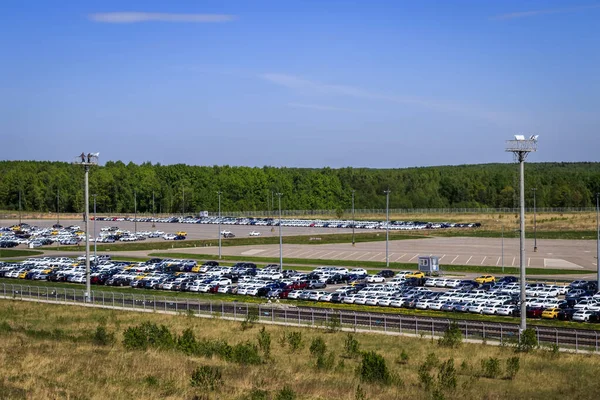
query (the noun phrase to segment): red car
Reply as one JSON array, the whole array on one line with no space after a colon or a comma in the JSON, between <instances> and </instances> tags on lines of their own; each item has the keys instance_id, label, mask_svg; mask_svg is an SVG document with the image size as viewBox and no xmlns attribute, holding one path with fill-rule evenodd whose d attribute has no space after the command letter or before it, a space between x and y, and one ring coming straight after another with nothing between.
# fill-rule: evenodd
<instances>
[{"instance_id":1,"label":"red car","mask_svg":"<svg viewBox=\"0 0 600 400\"><path fill-rule=\"evenodd\" d=\"M529 318L541 318L544 308L542 307L528 307L526 311L526 317Z\"/></svg>"}]
</instances>

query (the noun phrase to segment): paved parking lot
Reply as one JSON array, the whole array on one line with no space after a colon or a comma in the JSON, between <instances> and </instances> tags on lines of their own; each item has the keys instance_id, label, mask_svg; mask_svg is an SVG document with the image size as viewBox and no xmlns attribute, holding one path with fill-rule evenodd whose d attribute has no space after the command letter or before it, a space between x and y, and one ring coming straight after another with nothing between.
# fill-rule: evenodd
<instances>
[{"instance_id":1,"label":"paved parking lot","mask_svg":"<svg viewBox=\"0 0 600 400\"><path fill-rule=\"evenodd\" d=\"M433 255L440 256L440 265L457 265L494 266L519 266L519 239L504 239L504 248L500 238L476 238L452 237L389 241L389 259L391 263L417 263L418 255ZM533 239L528 239L526 243L526 266L533 268L586 269L596 270L596 242L584 240L538 240L538 253L533 253ZM284 258L294 258L371 261L385 261L385 241L377 242L358 243L353 248L350 243L344 244L302 245L284 244ZM138 231L159 229L165 232L188 231L188 239L203 239L216 238L218 234L218 225L204 224L181 224L159 223L153 228L151 223L137 223ZM279 245L274 245L222 247L222 255L269 257L279 257ZM316 238L322 235L338 233L351 232L351 229L282 227L283 236L296 235L310 235ZM260 231L262 236L278 236L279 232L277 227L272 230L267 226L222 225L221 229L228 229L238 237L248 237L248 233L253 230ZM97 221L97 231L106 226L118 226L124 229L134 230L134 223L126 221L115 222ZM218 255L218 247L203 247L184 250L193 253ZM49 226L56 222L51 220L23 221L40 226ZM66 220L61 222L64 226L75 224L83 227L83 221ZM9 221L0 221L4 225L9 225ZM172 249L180 253L182 249Z\"/></svg>"}]
</instances>

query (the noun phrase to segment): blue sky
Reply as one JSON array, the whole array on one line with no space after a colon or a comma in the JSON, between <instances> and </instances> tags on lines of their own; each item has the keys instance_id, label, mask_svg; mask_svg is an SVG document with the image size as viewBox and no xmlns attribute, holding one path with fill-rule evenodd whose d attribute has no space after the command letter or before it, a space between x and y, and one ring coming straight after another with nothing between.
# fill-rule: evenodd
<instances>
[{"instance_id":1,"label":"blue sky","mask_svg":"<svg viewBox=\"0 0 600 400\"><path fill-rule=\"evenodd\" d=\"M100 161L115 160L169 164L317 167L403 167L512 161L510 154L503 152L504 141L519 133L540 135L538 152L529 161L598 161L600 107L600 1L282 1L24 1L4 0L0 44L0 130L2 134L0 159L69 161L80 152L100 152Z\"/></svg>"}]
</instances>

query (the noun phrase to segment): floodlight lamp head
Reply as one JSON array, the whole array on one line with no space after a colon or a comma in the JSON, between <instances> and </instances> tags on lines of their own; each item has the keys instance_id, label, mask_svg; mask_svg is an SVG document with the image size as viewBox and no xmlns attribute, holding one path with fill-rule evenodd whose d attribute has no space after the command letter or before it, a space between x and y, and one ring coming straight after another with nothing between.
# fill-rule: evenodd
<instances>
[{"instance_id":1,"label":"floodlight lamp head","mask_svg":"<svg viewBox=\"0 0 600 400\"><path fill-rule=\"evenodd\" d=\"M523 141L525 140L525 136L523 135L514 135L515 140L519 141Z\"/></svg>"}]
</instances>

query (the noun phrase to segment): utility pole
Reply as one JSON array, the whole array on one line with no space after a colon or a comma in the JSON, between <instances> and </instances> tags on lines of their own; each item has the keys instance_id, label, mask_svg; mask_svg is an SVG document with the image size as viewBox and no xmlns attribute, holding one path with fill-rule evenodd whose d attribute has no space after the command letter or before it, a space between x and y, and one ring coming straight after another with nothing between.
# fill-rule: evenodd
<instances>
[{"instance_id":1,"label":"utility pole","mask_svg":"<svg viewBox=\"0 0 600 400\"><path fill-rule=\"evenodd\" d=\"M83 153L75 159L77 160L73 163L84 166L85 176L84 180L85 184L85 209L84 213L85 217L85 228L86 250L86 292L85 294L86 302L91 302L91 292L90 269L89 226L89 178L88 178L90 166L97 165L98 161L99 153L88 153L87 156Z\"/></svg>"},{"instance_id":2,"label":"utility pole","mask_svg":"<svg viewBox=\"0 0 600 400\"><path fill-rule=\"evenodd\" d=\"M533 187L535 188L530 189L533 191L534 219L534 252L537 252L537 235L536 210L536 192L537 188Z\"/></svg>"},{"instance_id":3,"label":"utility pole","mask_svg":"<svg viewBox=\"0 0 600 400\"><path fill-rule=\"evenodd\" d=\"M504 225L502 225L502 233L501 250L502 268L502 273L504 274L504 237Z\"/></svg>"},{"instance_id":4,"label":"utility pole","mask_svg":"<svg viewBox=\"0 0 600 400\"><path fill-rule=\"evenodd\" d=\"M352 245L354 248L355 244L355 190L352 190Z\"/></svg>"},{"instance_id":5,"label":"utility pole","mask_svg":"<svg viewBox=\"0 0 600 400\"><path fill-rule=\"evenodd\" d=\"M19 226L23 225L22 224L22 214L21 197L21 189L19 189L19 200L18 205L19 203Z\"/></svg>"},{"instance_id":6,"label":"utility pole","mask_svg":"<svg viewBox=\"0 0 600 400\"><path fill-rule=\"evenodd\" d=\"M153 190L152 195L152 217L153 215L152 225L153 229L155 226L155 218L156 220L155 213L155 193Z\"/></svg>"},{"instance_id":7,"label":"utility pole","mask_svg":"<svg viewBox=\"0 0 600 400\"><path fill-rule=\"evenodd\" d=\"M57 225L61 224L60 223L60 208L59 206L60 202L60 192L61 191L57 190Z\"/></svg>"},{"instance_id":8,"label":"utility pole","mask_svg":"<svg viewBox=\"0 0 600 400\"><path fill-rule=\"evenodd\" d=\"M527 140L524 135L515 135L513 140L506 141L507 146L505 150L514 154L520 165L520 243L520 302L521 318L520 333L526 329L526 282L525 249L525 185L524 168L525 160L528 154L537 150L537 143L538 135L533 135Z\"/></svg>"},{"instance_id":9,"label":"utility pole","mask_svg":"<svg viewBox=\"0 0 600 400\"><path fill-rule=\"evenodd\" d=\"M389 197L390 191L389 189L383 192L386 194L386 267L389 267Z\"/></svg>"},{"instance_id":10,"label":"utility pole","mask_svg":"<svg viewBox=\"0 0 600 400\"><path fill-rule=\"evenodd\" d=\"M596 193L596 200L597 222L597 263L596 261L597 267L597 289L600 293L600 193Z\"/></svg>"},{"instance_id":11,"label":"utility pole","mask_svg":"<svg viewBox=\"0 0 600 400\"><path fill-rule=\"evenodd\" d=\"M282 274L283 266L283 262L282 241L282 224L281 203L281 199L282 193L276 193L278 197L279 201L279 237L280 257L280 271Z\"/></svg>"}]
</instances>

